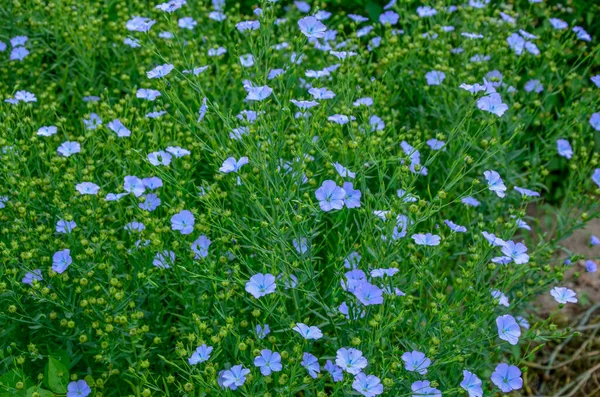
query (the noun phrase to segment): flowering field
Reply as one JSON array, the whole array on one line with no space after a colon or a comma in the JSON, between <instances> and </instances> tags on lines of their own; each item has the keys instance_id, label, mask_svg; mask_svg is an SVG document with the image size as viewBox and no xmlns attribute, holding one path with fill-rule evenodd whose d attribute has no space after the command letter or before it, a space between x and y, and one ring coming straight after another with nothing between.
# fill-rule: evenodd
<instances>
[{"instance_id":1,"label":"flowering field","mask_svg":"<svg viewBox=\"0 0 600 397\"><path fill-rule=\"evenodd\" d=\"M541 0L392 1L388 4L357 1L314 2L265 0L258 2L175 0L160 4L150 1L5 0L0 8L0 161L0 396L131 396L476 396L531 393L526 362L534 362L545 343L573 337L574 331L558 329L552 319L567 305L590 305L589 297L565 287L567 269L577 268L573 276L598 270L594 259L568 250L560 243L600 213L600 163L595 148L600 142L600 48L591 28L600 14L598 4L550 5ZM542 294L555 298L555 310L546 318L537 317L534 302ZM532 216L533 208L545 208L553 228ZM589 245L600 245L600 239L591 235Z\"/></svg>"}]
</instances>

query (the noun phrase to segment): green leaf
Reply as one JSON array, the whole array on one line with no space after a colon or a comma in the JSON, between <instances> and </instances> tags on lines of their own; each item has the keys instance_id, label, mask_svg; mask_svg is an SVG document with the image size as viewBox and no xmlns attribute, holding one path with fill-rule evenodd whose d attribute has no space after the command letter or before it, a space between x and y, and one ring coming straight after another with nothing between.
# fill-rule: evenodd
<instances>
[{"instance_id":1,"label":"green leaf","mask_svg":"<svg viewBox=\"0 0 600 397\"><path fill-rule=\"evenodd\" d=\"M50 356L47 368L48 368L47 374L48 376L48 387L54 392L59 394L66 393L67 389L67 385L69 381L69 373L67 367L58 360Z\"/></svg>"},{"instance_id":2,"label":"green leaf","mask_svg":"<svg viewBox=\"0 0 600 397\"><path fill-rule=\"evenodd\" d=\"M37 391L37 392L40 396L41 397L54 397L54 393L51 392L47 390L39 388L38 386L33 386L26 390L26 397L31 397L33 393Z\"/></svg>"},{"instance_id":3,"label":"green leaf","mask_svg":"<svg viewBox=\"0 0 600 397\"><path fill-rule=\"evenodd\" d=\"M0 397L4 397L6 395L10 395L11 397L20 396L25 396L25 390L23 389L15 392L14 388L18 382L23 382L26 388L34 384L24 373L21 369L14 369L8 372L7 372L0 377ZM6 393L6 390L10 390L10 392Z\"/></svg>"},{"instance_id":4,"label":"green leaf","mask_svg":"<svg viewBox=\"0 0 600 397\"><path fill-rule=\"evenodd\" d=\"M383 11L382 7L378 4L374 2L370 1L366 5L365 9L371 20L376 21L378 20L379 16L382 12Z\"/></svg>"},{"instance_id":5,"label":"green leaf","mask_svg":"<svg viewBox=\"0 0 600 397\"><path fill-rule=\"evenodd\" d=\"M90 375L86 375L84 379L89 386L92 387L95 385L95 382L92 376Z\"/></svg>"},{"instance_id":6,"label":"green leaf","mask_svg":"<svg viewBox=\"0 0 600 397\"><path fill-rule=\"evenodd\" d=\"M62 364L68 369L70 368L70 354L65 350L64 350L58 349L60 350L56 350L51 353L51 357L55 358L57 360Z\"/></svg>"}]
</instances>

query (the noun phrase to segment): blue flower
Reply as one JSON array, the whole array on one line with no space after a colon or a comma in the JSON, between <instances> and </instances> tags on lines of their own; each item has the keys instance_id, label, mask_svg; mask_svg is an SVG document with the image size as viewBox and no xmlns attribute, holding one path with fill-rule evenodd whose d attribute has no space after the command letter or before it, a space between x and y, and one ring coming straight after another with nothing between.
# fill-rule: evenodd
<instances>
[{"instance_id":1,"label":"blue flower","mask_svg":"<svg viewBox=\"0 0 600 397\"><path fill-rule=\"evenodd\" d=\"M316 340L320 339L323 335L321 330L315 326L309 326L305 324L301 323L296 323L296 325L293 329L301 335L305 339L310 340L308 339Z\"/></svg>"},{"instance_id":2,"label":"blue flower","mask_svg":"<svg viewBox=\"0 0 600 397\"><path fill-rule=\"evenodd\" d=\"M428 84L430 86L436 85L439 85L444 81L445 77L445 73L440 71L434 71L436 70L428 72L425 76Z\"/></svg>"},{"instance_id":3,"label":"blue flower","mask_svg":"<svg viewBox=\"0 0 600 397\"><path fill-rule=\"evenodd\" d=\"M323 38L327 29L325 25L316 18L312 16L307 16L309 17L304 17L298 21L298 25L302 33L308 38Z\"/></svg>"},{"instance_id":4,"label":"blue flower","mask_svg":"<svg viewBox=\"0 0 600 397\"><path fill-rule=\"evenodd\" d=\"M353 188L353 183L349 182L344 182L342 188L345 193L344 202L345 206L350 209L353 208L357 208L361 206L360 200L362 195L360 191Z\"/></svg>"},{"instance_id":5,"label":"blue flower","mask_svg":"<svg viewBox=\"0 0 600 397\"><path fill-rule=\"evenodd\" d=\"M549 21L550 23L553 27L554 28L558 30L563 30L567 28L568 28L568 23L560 19L556 18L550 18Z\"/></svg>"},{"instance_id":6,"label":"blue flower","mask_svg":"<svg viewBox=\"0 0 600 397\"><path fill-rule=\"evenodd\" d=\"M600 113L593 113L590 118L589 121L590 124L594 130L599 131L600 131Z\"/></svg>"},{"instance_id":7,"label":"blue flower","mask_svg":"<svg viewBox=\"0 0 600 397\"><path fill-rule=\"evenodd\" d=\"M413 351L404 353L401 357L405 364L405 369L412 372L415 371L422 375L427 374L427 368L431 365L431 360L426 357L424 353L417 351Z\"/></svg>"},{"instance_id":8,"label":"blue flower","mask_svg":"<svg viewBox=\"0 0 600 397\"><path fill-rule=\"evenodd\" d=\"M176 231L180 231L180 233L186 235L192 233L194 227L195 219L191 211L187 210L184 210L172 216L171 219L172 230Z\"/></svg>"},{"instance_id":9,"label":"blue flower","mask_svg":"<svg viewBox=\"0 0 600 397\"><path fill-rule=\"evenodd\" d=\"M506 40L508 43L510 47L514 51L516 55L521 55L525 46L525 40L518 34L516 33L512 33Z\"/></svg>"},{"instance_id":10,"label":"blue flower","mask_svg":"<svg viewBox=\"0 0 600 397\"><path fill-rule=\"evenodd\" d=\"M365 98L360 98L353 102L353 106L356 107L363 105L368 107L373 105L373 99L369 97L363 97Z\"/></svg>"},{"instance_id":11,"label":"blue flower","mask_svg":"<svg viewBox=\"0 0 600 397\"><path fill-rule=\"evenodd\" d=\"M251 86L245 87L247 92L246 100L251 101L261 101L266 99L272 94L273 90L269 87L265 85L266 86Z\"/></svg>"},{"instance_id":12,"label":"blue flower","mask_svg":"<svg viewBox=\"0 0 600 397\"><path fill-rule=\"evenodd\" d=\"M119 119L115 119L107 124L107 127L117 134L118 137L128 137L131 135L131 131L123 125L121 121Z\"/></svg>"},{"instance_id":13,"label":"blue flower","mask_svg":"<svg viewBox=\"0 0 600 397\"><path fill-rule=\"evenodd\" d=\"M556 143L557 143L557 150L559 155L568 159L572 159L573 151L569 141L568 141L564 139L558 139Z\"/></svg>"},{"instance_id":14,"label":"blue flower","mask_svg":"<svg viewBox=\"0 0 600 397\"><path fill-rule=\"evenodd\" d=\"M446 142L435 139L431 138L433 139L429 139L426 143L431 149L432 150L442 150L444 147Z\"/></svg>"},{"instance_id":15,"label":"blue flower","mask_svg":"<svg viewBox=\"0 0 600 397\"><path fill-rule=\"evenodd\" d=\"M258 30L260 27L260 22L251 20L252 21L244 21L240 22L235 25L237 29L241 32Z\"/></svg>"},{"instance_id":16,"label":"blue flower","mask_svg":"<svg viewBox=\"0 0 600 397\"><path fill-rule=\"evenodd\" d=\"M379 378L373 375L365 375L364 373L360 372L355 378L352 385L353 389L360 393L365 397L373 397L379 395L383 393L383 386L380 382Z\"/></svg>"},{"instance_id":17,"label":"blue flower","mask_svg":"<svg viewBox=\"0 0 600 397\"><path fill-rule=\"evenodd\" d=\"M396 268L378 268L376 269L372 269L370 273L371 277L376 278L381 278L385 276L391 277L400 271Z\"/></svg>"},{"instance_id":18,"label":"blue flower","mask_svg":"<svg viewBox=\"0 0 600 397\"><path fill-rule=\"evenodd\" d=\"M486 240L490 243L490 245L502 247L507 243L505 241L491 233L485 232L487 231L482 231L482 234Z\"/></svg>"},{"instance_id":19,"label":"blue flower","mask_svg":"<svg viewBox=\"0 0 600 397\"><path fill-rule=\"evenodd\" d=\"M430 381L425 380L421 381L412 382L411 389L413 392L412 397L442 397L442 393L437 389L430 386Z\"/></svg>"},{"instance_id":20,"label":"blue flower","mask_svg":"<svg viewBox=\"0 0 600 397\"><path fill-rule=\"evenodd\" d=\"M316 190L315 195L319 203L321 209L325 212L342 209L344 205L344 200L346 196L346 192L342 188L338 187L334 181L330 180L326 180L319 189Z\"/></svg>"},{"instance_id":21,"label":"blue flower","mask_svg":"<svg viewBox=\"0 0 600 397\"><path fill-rule=\"evenodd\" d=\"M348 14L348 17L353 21L357 23L360 23L368 21L370 19L363 16L355 14Z\"/></svg>"},{"instance_id":22,"label":"blue flower","mask_svg":"<svg viewBox=\"0 0 600 397\"><path fill-rule=\"evenodd\" d=\"M175 260L175 254L173 251L165 250L164 251L157 253L154 258L152 264L157 267L166 269L171 267L174 264Z\"/></svg>"},{"instance_id":23,"label":"blue flower","mask_svg":"<svg viewBox=\"0 0 600 397\"><path fill-rule=\"evenodd\" d=\"M333 163L333 165L336 170L341 177L355 178L356 174L337 162Z\"/></svg>"},{"instance_id":24,"label":"blue flower","mask_svg":"<svg viewBox=\"0 0 600 397\"><path fill-rule=\"evenodd\" d=\"M202 344L204 345L197 347L195 351L193 353L188 359L188 361L190 365L194 365L207 361L210 357L211 351L212 353L213 347L211 346L207 346L206 344Z\"/></svg>"},{"instance_id":25,"label":"blue flower","mask_svg":"<svg viewBox=\"0 0 600 397\"><path fill-rule=\"evenodd\" d=\"M526 92L530 92L541 93L543 90L543 86L539 80L533 79L534 80L530 80L525 84L524 88Z\"/></svg>"},{"instance_id":26,"label":"blue flower","mask_svg":"<svg viewBox=\"0 0 600 397\"><path fill-rule=\"evenodd\" d=\"M254 365L260 368L261 373L265 376L269 376L273 372L278 372L282 370L281 357L279 353L266 349L260 351L260 356L254 358Z\"/></svg>"},{"instance_id":27,"label":"blue flower","mask_svg":"<svg viewBox=\"0 0 600 397\"><path fill-rule=\"evenodd\" d=\"M308 372L310 376L314 379L316 379L318 375L316 374L320 372L320 368L317 357L309 353L304 352L303 356L303 360L302 358L301 364Z\"/></svg>"},{"instance_id":28,"label":"blue flower","mask_svg":"<svg viewBox=\"0 0 600 397\"><path fill-rule=\"evenodd\" d=\"M178 20L178 26L183 29L193 30L197 23L192 17L183 17Z\"/></svg>"},{"instance_id":29,"label":"blue flower","mask_svg":"<svg viewBox=\"0 0 600 397\"><path fill-rule=\"evenodd\" d=\"M592 176L592 180L600 189L600 168L596 168L593 173Z\"/></svg>"},{"instance_id":30,"label":"blue flower","mask_svg":"<svg viewBox=\"0 0 600 397\"><path fill-rule=\"evenodd\" d=\"M16 47L26 45L24 44L28 41L28 37L26 36L15 36L10 39L11 46Z\"/></svg>"},{"instance_id":31,"label":"blue flower","mask_svg":"<svg viewBox=\"0 0 600 397\"><path fill-rule=\"evenodd\" d=\"M39 136L43 136L48 137L53 135L57 133L57 127L55 126L43 126L38 129L37 134Z\"/></svg>"},{"instance_id":32,"label":"blue flower","mask_svg":"<svg viewBox=\"0 0 600 397\"><path fill-rule=\"evenodd\" d=\"M492 94L482 97L477 101L477 107L481 110L489 112L494 114L500 117L508 110L508 105L504 104L499 94L497 93L492 93Z\"/></svg>"},{"instance_id":33,"label":"blue flower","mask_svg":"<svg viewBox=\"0 0 600 397\"><path fill-rule=\"evenodd\" d=\"M36 269L34 270L26 273L22 280L22 283L30 285L33 285L34 281L42 281L43 279L41 269Z\"/></svg>"},{"instance_id":34,"label":"blue flower","mask_svg":"<svg viewBox=\"0 0 600 397\"><path fill-rule=\"evenodd\" d=\"M540 195L539 193L525 188L521 188L517 186L514 186L514 190L515 190L520 193L522 197L539 197Z\"/></svg>"},{"instance_id":35,"label":"blue flower","mask_svg":"<svg viewBox=\"0 0 600 397\"><path fill-rule=\"evenodd\" d=\"M250 278L250 279L245 286L245 290L255 297L253 298L259 299L259 298L272 293L276 291L275 277L270 274L264 274L258 273Z\"/></svg>"},{"instance_id":36,"label":"blue flower","mask_svg":"<svg viewBox=\"0 0 600 397\"><path fill-rule=\"evenodd\" d=\"M22 60L29 55L29 51L24 47L20 46L12 49L11 52L10 56L10 60L15 60L22 61Z\"/></svg>"},{"instance_id":37,"label":"blue flower","mask_svg":"<svg viewBox=\"0 0 600 397\"><path fill-rule=\"evenodd\" d=\"M573 32L576 33L577 38L583 41L591 42L591 37L583 27L579 26L574 26L572 29Z\"/></svg>"},{"instance_id":38,"label":"blue flower","mask_svg":"<svg viewBox=\"0 0 600 397\"><path fill-rule=\"evenodd\" d=\"M155 190L163 186L163 184L162 180L158 177L150 177L148 178L143 178L142 180L143 184L147 189L151 190Z\"/></svg>"},{"instance_id":39,"label":"blue flower","mask_svg":"<svg viewBox=\"0 0 600 397\"><path fill-rule=\"evenodd\" d=\"M133 16L126 24L126 28L131 31L144 32L148 32L152 26L156 21L149 19L151 18L146 18L137 16Z\"/></svg>"},{"instance_id":40,"label":"blue flower","mask_svg":"<svg viewBox=\"0 0 600 397\"><path fill-rule=\"evenodd\" d=\"M199 117L197 120L198 124L199 123L203 120L206 115L208 109L207 104L207 99L205 96L202 101L202 104L199 110Z\"/></svg>"},{"instance_id":41,"label":"blue flower","mask_svg":"<svg viewBox=\"0 0 600 397\"><path fill-rule=\"evenodd\" d=\"M301 237L299 241L296 239L292 239L292 243L294 247L299 254L305 254L308 249L307 240L305 237Z\"/></svg>"},{"instance_id":42,"label":"blue flower","mask_svg":"<svg viewBox=\"0 0 600 397\"><path fill-rule=\"evenodd\" d=\"M347 124L350 120L350 119L348 116L340 114L335 114L337 115L330 116L329 115L328 120L334 123L341 125Z\"/></svg>"},{"instance_id":43,"label":"blue flower","mask_svg":"<svg viewBox=\"0 0 600 397\"><path fill-rule=\"evenodd\" d=\"M241 364L232 367L231 369L223 372L220 377L222 379L222 383L223 387L235 390L239 387L243 386L246 380L246 375L250 374L250 370L245 368Z\"/></svg>"},{"instance_id":44,"label":"blue flower","mask_svg":"<svg viewBox=\"0 0 600 397\"><path fill-rule=\"evenodd\" d=\"M526 253L528 249L524 244L520 243L515 243L509 239L502 248L502 253L506 256L510 258L516 264L524 264L529 261L529 257Z\"/></svg>"},{"instance_id":45,"label":"blue flower","mask_svg":"<svg viewBox=\"0 0 600 397\"><path fill-rule=\"evenodd\" d=\"M155 152L149 153L147 157L149 161L152 165L158 166L163 165L163 166L167 166L171 163L172 159L172 155L170 153L163 151L159 151Z\"/></svg>"},{"instance_id":46,"label":"blue flower","mask_svg":"<svg viewBox=\"0 0 600 397\"><path fill-rule=\"evenodd\" d=\"M200 235L191 245L191 249L195 254L194 259L199 259L208 257L208 251L211 244L211 240L207 238L208 237L204 235Z\"/></svg>"},{"instance_id":47,"label":"blue flower","mask_svg":"<svg viewBox=\"0 0 600 397\"><path fill-rule=\"evenodd\" d=\"M155 68L151 70L146 73L148 78L152 79L157 78L162 78L166 76L174 69L174 65L165 63L165 64L157 66Z\"/></svg>"},{"instance_id":48,"label":"blue flower","mask_svg":"<svg viewBox=\"0 0 600 397\"><path fill-rule=\"evenodd\" d=\"M343 370L351 374L356 375L362 371L368 364L367 360L363 356L362 351L352 348L339 348L336 354L336 365L340 367Z\"/></svg>"},{"instance_id":49,"label":"blue flower","mask_svg":"<svg viewBox=\"0 0 600 397\"><path fill-rule=\"evenodd\" d=\"M218 22L221 22L225 20L227 15L222 12L218 11L213 11L209 13L209 18Z\"/></svg>"},{"instance_id":50,"label":"blue flower","mask_svg":"<svg viewBox=\"0 0 600 397\"><path fill-rule=\"evenodd\" d=\"M74 154L79 153L80 153L81 149L80 144L77 142L65 141L67 142L63 142L57 149L57 152L61 155L65 157L69 157Z\"/></svg>"},{"instance_id":51,"label":"blue flower","mask_svg":"<svg viewBox=\"0 0 600 397\"><path fill-rule=\"evenodd\" d=\"M380 131L384 129L385 127L385 123L381 118L376 115L372 115L369 119L369 124L371 127L371 132Z\"/></svg>"},{"instance_id":52,"label":"blue flower","mask_svg":"<svg viewBox=\"0 0 600 397\"><path fill-rule=\"evenodd\" d=\"M313 16L319 20L326 20L330 18L332 14L333 13L324 10L320 10Z\"/></svg>"},{"instance_id":53,"label":"blue flower","mask_svg":"<svg viewBox=\"0 0 600 397\"><path fill-rule=\"evenodd\" d=\"M354 290L353 293L362 304L366 306L371 305L383 304L383 291L378 287L366 281L362 281Z\"/></svg>"},{"instance_id":54,"label":"blue flower","mask_svg":"<svg viewBox=\"0 0 600 397\"><path fill-rule=\"evenodd\" d=\"M468 392L469 397L483 397L482 382L476 375L469 371L463 369L463 379L460 385L464 390Z\"/></svg>"},{"instance_id":55,"label":"blue flower","mask_svg":"<svg viewBox=\"0 0 600 397\"><path fill-rule=\"evenodd\" d=\"M54 253L53 258L52 270L60 274L64 272L72 263L72 259L70 255L70 249L63 249L65 250L58 251Z\"/></svg>"},{"instance_id":56,"label":"blue flower","mask_svg":"<svg viewBox=\"0 0 600 397\"><path fill-rule=\"evenodd\" d=\"M437 14L437 10L436 9L429 6L419 6L416 11L420 18L433 16Z\"/></svg>"},{"instance_id":57,"label":"blue flower","mask_svg":"<svg viewBox=\"0 0 600 397\"><path fill-rule=\"evenodd\" d=\"M156 194L152 193L151 193L144 196L143 195L144 201L139 203L138 206L142 209L148 211L153 211L161 204L161 200Z\"/></svg>"},{"instance_id":58,"label":"blue flower","mask_svg":"<svg viewBox=\"0 0 600 397\"><path fill-rule=\"evenodd\" d=\"M263 339L270 333L270 329L268 324L266 324L263 326L262 326L259 324L257 324L255 328L255 330L256 334L259 339Z\"/></svg>"},{"instance_id":59,"label":"blue flower","mask_svg":"<svg viewBox=\"0 0 600 397\"><path fill-rule=\"evenodd\" d=\"M491 293L492 298L498 302L498 305L503 305L501 306L509 307L510 306L508 298L505 294L498 290L492 290Z\"/></svg>"},{"instance_id":60,"label":"blue flower","mask_svg":"<svg viewBox=\"0 0 600 397\"><path fill-rule=\"evenodd\" d=\"M392 232L392 239L397 240L406 236L407 232L407 227L413 223L413 221L409 219L406 215L400 214L396 216L396 224Z\"/></svg>"},{"instance_id":61,"label":"blue flower","mask_svg":"<svg viewBox=\"0 0 600 397\"><path fill-rule=\"evenodd\" d=\"M95 113L91 113L89 117L89 119L83 119L83 122L87 130L95 130L100 126L102 125L102 119Z\"/></svg>"},{"instance_id":62,"label":"blue flower","mask_svg":"<svg viewBox=\"0 0 600 397\"><path fill-rule=\"evenodd\" d=\"M461 199L461 201L462 203L469 206L478 207L481 203L476 199L472 197L468 196Z\"/></svg>"},{"instance_id":63,"label":"blue flower","mask_svg":"<svg viewBox=\"0 0 600 397\"><path fill-rule=\"evenodd\" d=\"M435 246L439 245L441 240L440 236L431 234L432 233L427 233L425 234L413 234L411 237L417 245L434 246Z\"/></svg>"},{"instance_id":64,"label":"blue flower","mask_svg":"<svg viewBox=\"0 0 600 397\"><path fill-rule=\"evenodd\" d=\"M561 304L572 303L576 303L579 301L576 297L576 293L572 290L568 288L560 287L554 287L549 293L554 297L557 302Z\"/></svg>"},{"instance_id":65,"label":"blue flower","mask_svg":"<svg viewBox=\"0 0 600 397\"><path fill-rule=\"evenodd\" d=\"M272 80L281 75L285 73L285 70L283 69L273 69L269 71L268 76L267 75L268 80Z\"/></svg>"},{"instance_id":66,"label":"blue flower","mask_svg":"<svg viewBox=\"0 0 600 397\"><path fill-rule=\"evenodd\" d=\"M89 182L83 182L76 185L76 189L80 194L85 195L96 195L100 189L101 188L97 185L93 183Z\"/></svg>"},{"instance_id":67,"label":"blue flower","mask_svg":"<svg viewBox=\"0 0 600 397\"><path fill-rule=\"evenodd\" d=\"M228 52L227 51L224 47L220 47L216 48L210 48L208 51L208 56L212 57L216 57L224 54Z\"/></svg>"},{"instance_id":68,"label":"blue flower","mask_svg":"<svg viewBox=\"0 0 600 397\"><path fill-rule=\"evenodd\" d=\"M491 379L494 384L499 387L502 392L507 393L512 392L510 391L521 389L523 384L521 376L521 372L519 368L515 366L506 364L507 363L502 363L496 366L495 370L491 376Z\"/></svg>"},{"instance_id":69,"label":"blue flower","mask_svg":"<svg viewBox=\"0 0 600 397\"><path fill-rule=\"evenodd\" d=\"M130 232L140 232L144 230L145 230L145 225L142 223L137 221L133 221L125 225L124 229Z\"/></svg>"},{"instance_id":70,"label":"blue flower","mask_svg":"<svg viewBox=\"0 0 600 397\"><path fill-rule=\"evenodd\" d=\"M136 97L142 99L153 101L160 96L162 95L159 91L151 89L138 89L136 93Z\"/></svg>"},{"instance_id":71,"label":"blue flower","mask_svg":"<svg viewBox=\"0 0 600 397\"><path fill-rule=\"evenodd\" d=\"M444 220L444 222L452 231L457 232L465 232L467 231L466 227L458 225L450 220Z\"/></svg>"},{"instance_id":72,"label":"blue flower","mask_svg":"<svg viewBox=\"0 0 600 397\"><path fill-rule=\"evenodd\" d=\"M303 1L294 1L294 4L297 9L301 12L303 13L307 13L310 11L311 7L309 4ZM268 1L272 1L274 0L270 0Z\"/></svg>"},{"instance_id":73,"label":"blue flower","mask_svg":"<svg viewBox=\"0 0 600 397\"><path fill-rule=\"evenodd\" d=\"M171 0L164 3L162 3L155 6L155 9L157 9L161 10L165 12L171 13L182 7L182 6L186 4L186 0Z\"/></svg>"},{"instance_id":74,"label":"blue flower","mask_svg":"<svg viewBox=\"0 0 600 397\"><path fill-rule=\"evenodd\" d=\"M56 225L56 232L65 234L69 233L77 226L75 222L73 221L59 220Z\"/></svg>"},{"instance_id":75,"label":"blue flower","mask_svg":"<svg viewBox=\"0 0 600 397\"><path fill-rule=\"evenodd\" d=\"M597 264L595 261L591 260L586 260L585 265L587 273L588 272L595 273L597 270Z\"/></svg>"},{"instance_id":76,"label":"blue flower","mask_svg":"<svg viewBox=\"0 0 600 397\"><path fill-rule=\"evenodd\" d=\"M233 172L237 173L241 168L241 167L249 163L248 157L243 156L238 160L237 161L234 157L230 157L225 160L219 170L220 171L224 173L229 173Z\"/></svg>"},{"instance_id":77,"label":"blue flower","mask_svg":"<svg viewBox=\"0 0 600 397\"><path fill-rule=\"evenodd\" d=\"M362 258L360 254L356 252L351 252L344 260L344 267L348 269L356 269L361 259Z\"/></svg>"},{"instance_id":78,"label":"blue flower","mask_svg":"<svg viewBox=\"0 0 600 397\"><path fill-rule=\"evenodd\" d=\"M312 95L314 99L320 100L331 99L335 97L335 93L332 91L326 88L319 88L311 87L308 91L310 95Z\"/></svg>"},{"instance_id":79,"label":"blue flower","mask_svg":"<svg viewBox=\"0 0 600 397\"><path fill-rule=\"evenodd\" d=\"M133 193L136 197L140 197L144 193L146 188L142 180L135 176L124 176L124 190L129 193Z\"/></svg>"},{"instance_id":80,"label":"blue flower","mask_svg":"<svg viewBox=\"0 0 600 397\"><path fill-rule=\"evenodd\" d=\"M244 54L239 57L240 60L240 64L244 67L249 68L247 67L252 67L254 64L254 58L252 54Z\"/></svg>"},{"instance_id":81,"label":"blue flower","mask_svg":"<svg viewBox=\"0 0 600 397\"><path fill-rule=\"evenodd\" d=\"M492 170L484 171L484 175L487 181L489 190L496 193L498 197L503 198L505 195L506 187L500 176L497 172Z\"/></svg>"},{"instance_id":82,"label":"blue flower","mask_svg":"<svg viewBox=\"0 0 600 397\"><path fill-rule=\"evenodd\" d=\"M317 106L319 103L315 101L300 101L293 99L291 99L290 102L291 102L295 105L301 109L308 109Z\"/></svg>"},{"instance_id":83,"label":"blue flower","mask_svg":"<svg viewBox=\"0 0 600 397\"><path fill-rule=\"evenodd\" d=\"M67 392L66 397L86 397L91 393L91 389L85 380L74 381L69 383L67 387Z\"/></svg>"},{"instance_id":84,"label":"blue flower","mask_svg":"<svg viewBox=\"0 0 600 397\"><path fill-rule=\"evenodd\" d=\"M121 193L117 194L113 193L107 193L105 197L105 200L108 201L119 201L121 198L126 196L128 194L126 193Z\"/></svg>"},{"instance_id":85,"label":"blue flower","mask_svg":"<svg viewBox=\"0 0 600 397\"><path fill-rule=\"evenodd\" d=\"M518 342L521 335L521 331L519 326L514 317L508 314L501 316L497 317L496 322L498 330L498 334L499 338L508 342L512 345L516 345Z\"/></svg>"},{"instance_id":86,"label":"blue flower","mask_svg":"<svg viewBox=\"0 0 600 397\"><path fill-rule=\"evenodd\" d=\"M16 92L14 98L17 102L21 101L26 103L37 102L37 99L35 95L29 92L22 90Z\"/></svg>"},{"instance_id":87,"label":"blue flower","mask_svg":"<svg viewBox=\"0 0 600 397\"><path fill-rule=\"evenodd\" d=\"M392 11L387 11L381 14L380 13L379 19L380 23L384 25L387 24L391 25L395 25L397 24L399 19L399 15L396 12Z\"/></svg>"},{"instance_id":88,"label":"blue flower","mask_svg":"<svg viewBox=\"0 0 600 397\"><path fill-rule=\"evenodd\" d=\"M342 288L349 292L354 293L357 288L362 284L360 283L366 282L366 276L365 272L359 269L355 269L345 273L346 281L341 280Z\"/></svg>"},{"instance_id":89,"label":"blue flower","mask_svg":"<svg viewBox=\"0 0 600 397\"><path fill-rule=\"evenodd\" d=\"M333 382L338 382L343 380L343 373L341 368L333 363L331 360L327 360L325 365L324 368L331 376L333 380Z\"/></svg>"}]
</instances>

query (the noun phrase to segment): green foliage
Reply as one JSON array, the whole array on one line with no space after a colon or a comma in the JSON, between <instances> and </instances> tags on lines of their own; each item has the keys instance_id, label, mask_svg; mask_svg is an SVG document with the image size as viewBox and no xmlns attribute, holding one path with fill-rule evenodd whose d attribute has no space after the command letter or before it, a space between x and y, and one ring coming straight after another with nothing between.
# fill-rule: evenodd
<instances>
[{"instance_id":1,"label":"green foliage","mask_svg":"<svg viewBox=\"0 0 600 397\"><path fill-rule=\"evenodd\" d=\"M21 61L9 61L10 45L0 56L0 199L0 309L0 394L26 396L64 395L70 382L84 379L96 396L313 396L354 394L352 374L335 383L325 370L313 380L301 364L304 352L315 355L322 366L342 348L359 348L370 363L364 372L380 378L386 395L411 395L411 384L426 378L446 395L459 395L464 369L480 377L486 395L498 390L489 378L501 361L522 367L547 340L569 337L553 329L552 318L537 319L533 303L536 297L563 283L566 258L581 259L561 246L561 240L599 214L598 187L591 179L599 160L596 150L600 138L588 121L600 109L600 90L589 79L600 70L597 37L590 43L579 40L571 30L558 31L547 22L553 16L596 33L598 7L572 3L572 9L524 1L494 2L484 8L461 7L454 13L441 12L450 2L438 2L436 16L420 19L415 12L421 1L397 1L398 27L378 23L384 4L370 1L332 1L320 5L334 14L324 23L338 34L331 44L347 43L337 50L358 53L344 60L316 48L300 32L296 21L304 16L296 9L262 1L261 28L241 34L235 24L255 19L256 2L227 3L225 22L210 20L211 3L193 1L171 15L143 1L15 1L0 4L0 40L8 44L12 37L27 34L29 55ZM363 306L348 287L346 260L353 252L362 255L358 268L385 293L383 304ZM360 207L323 212L315 192L329 179L339 186L349 182L361 192ZM484 92L472 94L459 85L482 83L484 77L494 84L509 110L500 117L476 107ZM483 237L483 232L527 245L528 263L500 265L491 260L504 254ZM515 347L498 338L496 319L505 313L530 320ZM107 194L124 192L124 177L160 177L164 186L108 202ZM505 39L520 28L538 36L539 57L527 52L517 57ZM231 392L218 385L219 372L240 364L251 370L243 386ZM265 377L253 363L263 348L281 353L283 370ZM406 370L402 355L417 349L433 360L426 377ZM258 273L276 276L276 291L256 299L245 286ZM307 85L331 89L335 96L302 113L291 100L312 100ZM148 155L175 146L191 151L166 165L154 166ZM245 80L274 89L265 101L246 101ZM196 219L189 235L172 229L172 218L187 209ZM148 33L126 31L126 22L138 14L157 20ZM495 169L508 188L503 199L490 190L483 173ZM317 341L305 340L293 328L297 322L319 327L325 336ZM226 158L246 156L250 162L235 173L219 172ZM192 366L188 360L201 344L214 347L209 360ZM4 102L22 89L36 94L37 102L13 104ZM428 232L441 237L439 246L420 246L411 236ZM148 79L147 72L166 62L176 68L163 79ZM72 262L64 272L57 272L54 255L68 248ZM571 160L557 154L557 139L567 139L574 149ZM80 143L81 151L70 156L59 155L58 149L65 141ZM120 138L107 124L118 118L132 134ZM153 102L135 97L139 89L155 89L162 95ZM200 235L212 240L205 256L192 250ZM193 30L179 29L177 19L190 15L199 23ZM90 181L99 187L98 194L80 194L75 186ZM426 75L433 70L446 74L440 85L426 85ZM542 206L552 219L550 228L531 214ZM544 85L542 93L527 92L523 86L534 78ZM319 71L340 64L321 80L307 77L307 70ZM154 193L162 202L153 212L141 208ZM58 221L76 221L76 227L66 234L56 230ZM372 269L398 269L393 277L371 277ZM497 290L508 296L510 307L499 305L491 292ZM347 19L350 12L365 15L371 20L359 25ZM328 119L335 113L354 117L342 126ZM57 126L57 134L48 137L36 134L42 126ZM353 179L339 173L333 164L339 163L357 174ZM523 197L514 186L538 191L542 197ZM252 53L255 65L242 68L239 56ZM93 113L103 120L95 130L85 125ZM175 255L168 267L156 265L165 252ZM269 325L272 333L260 339L255 326ZM517 25L501 22L500 11L517 18ZM452 232L445 220L467 227L467 232ZM223 45L228 53L213 58L207 52ZM356 99L372 98L373 106L354 106ZM374 29L361 38L356 31L370 23ZM143 231L126 230L132 221L143 223ZM442 151L428 146L432 139L445 142ZM283 68L283 75L269 80L269 70ZM139 49L123 44L126 38L139 40ZM242 111L255 111L257 120L250 123ZM482 39L468 39L460 33L481 33ZM477 198L479 207L463 204L467 198ZM343 302L351 308L349 317L339 311ZM172 40L159 37L164 30L174 33ZM163 110L167 113L155 119L145 115ZM183 73L207 65L203 73ZM525 231L519 221L526 221L533 230ZM199 122L203 102L208 110ZM37 270L42 279L30 281ZM84 102L91 94L100 100Z\"/></svg>"}]
</instances>

